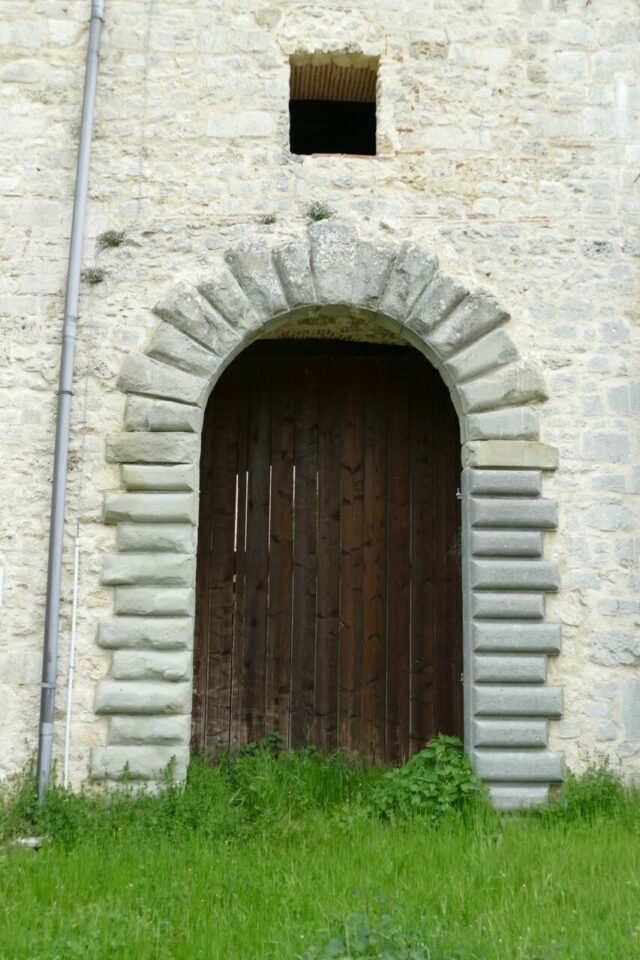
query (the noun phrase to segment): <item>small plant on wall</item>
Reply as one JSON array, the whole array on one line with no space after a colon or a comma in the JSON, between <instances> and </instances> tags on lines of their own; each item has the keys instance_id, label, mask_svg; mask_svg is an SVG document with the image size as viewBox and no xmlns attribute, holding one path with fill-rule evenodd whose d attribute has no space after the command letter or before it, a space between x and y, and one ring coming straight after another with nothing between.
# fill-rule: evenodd
<instances>
[{"instance_id":1,"label":"small plant on wall","mask_svg":"<svg viewBox=\"0 0 640 960\"><path fill-rule=\"evenodd\" d=\"M325 203L318 201L314 201L307 209L307 216L310 221L316 222L331 218L333 215L332 209Z\"/></svg>"}]
</instances>

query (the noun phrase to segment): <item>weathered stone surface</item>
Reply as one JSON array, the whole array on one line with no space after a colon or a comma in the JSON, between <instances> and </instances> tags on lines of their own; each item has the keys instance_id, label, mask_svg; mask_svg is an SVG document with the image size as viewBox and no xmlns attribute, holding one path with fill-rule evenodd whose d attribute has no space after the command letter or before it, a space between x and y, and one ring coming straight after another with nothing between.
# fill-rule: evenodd
<instances>
[{"instance_id":1,"label":"weathered stone surface","mask_svg":"<svg viewBox=\"0 0 640 960\"><path fill-rule=\"evenodd\" d=\"M123 392L138 393L156 397L172 399L186 403L198 404L208 389L207 381L144 355L138 354L127 357L123 364L118 381L118 387Z\"/></svg>"},{"instance_id":2,"label":"weathered stone surface","mask_svg":"<svg viewBox=\"0 0 640 960\"><path fill-rule=\"evenodd\" d=\"M355 306L374 311L378 309L379 301L384 289L396 252L393 246L380 244L359 240L356 247L355 264L351 301Z\"/></svg>"},{"instance_id":3,"label":"weathered stone surface","mask_svg":"<svg viewBox=\"0 0 640 960\"><path fill-rule=\"evenodd\" d=\"M143 680L155 680L171 682L190 681L192 676L192 656L190 650L180 651L169 651L137 650L126 649L114 651L112 662L112 677L114 681Z\"/></svg>"},{"instance_id":4,"label":"weathered stone surface","mask_svg":"<svg viewBox=\"0 0 640 960\"><path fill-rule=\"evenodd\" d=\"M466 441L499 439L508 440L537 440L539 436L538 415L534 408L525 406L521 407L515 406L469 414L464 417L464 437Z\"/></svg>"},{"instance_id":5,"label":"weathered stone surface","mask_svg":"<svg viewBox=\"0 0 640 960\"><path fill-rule=\"evenodd\" d=\"M472 641L476 650L490 652L512 652L558 654L561 648L561 624L549 623L508 621L504 620L496 622L477 620L472 625Z\"/></svg>"},{"instance_id":6,"label":"weathered stone surface","mask_svg":"<svg viewBox=\"0 0 640 960\"><path fill-rule=\"evenodd\" d=\"M311 271L308 245L304 242L292 242L276 248L273 252L273 260L278 273L280 282L288 304L291 308L306 304L313 304L315 300L315 293Z\"/></svg>"},{"instance_id":7,"label":"weathered stone surface","mask_svg":"<svg viewBox=\"0 0 640 960\"><path fill-rule=\"evenodd\" d=\"M125 487L130 490L177 491L197 491L199 484L199 475L196 465L179 463L171 465L139 464L123 464L121 470L122 480Z\"/></svg>"},{"instance_id":8,"label":"weathered stone surface","mask_svg":"<svg viewBox=\"0 0 640 960\"><path fill-rule=\"evenodd\" d=\"M191 732L191 719L189 715L161 716L123 716L110 716L109 723L108 741L110 745L144 745L148 744L188 746Z\"/></svg>"},{"instance_id":9,"label":"weathered stone surface","mask_svg":"<svg viewBox=\"0 0 640 960\"><path fill-rule=\"evenodd\" d=\"M121 714L136 715L189 714L191 709L191 683L179 683L126 681L104 681L98 684L96 699L96 713L101 714Z\"/></svg>"},{"instance_id":10,"label":"weathered stone surface","mask_svg":"<svg viewBox=\"0 0 640 960\"><path fill-rule=\"evenodd\" d=\"M480 749L475 753L475 773L482 779L495 782L507 781L550 782L560 782L563 778L563 754L557 751L543 750L529 750L515 751Z\"/></svg>"},{"instance_id":11,"label":"weathered stone surface","mask_svg":"<svg viewBox=\"0 0 640 960\"><path fill-rule=\"evenodd\" d=\"M444 318L461 303L468 294L466 287L458 281L438 271L432 281L425 289L419 298L406 322L407 326L425 340L431 341L431 333Z\"/></svg>"},{"instance_id":12,"label":"weathered stone surface","mask_svg":"<svg viewBox=\"0 0 640 960\"><path fill-rule=\"evenodd\" d=\"M474 688L474 699L476 715L487 716L506 717L510 716L531 717L543 716L550 717L559 717L562 713L562 689L556 686L500 685L487 685L481 684ZM509 779L529 779L525 777L513 777Z\"/></svg>"},{"instance_id":13,"label":"weathered stone surface","mask_svg":"<svg viewBox=\"0 0 640 960\"><path fill-rule=\"evenodd\" d=\"M133 521L139 523L196 523L198 504L193 494L183 493L154 493L148 492L138 493L128 492L109 494L105 497L105 522L114 523Z\"/></svg>"},{"instance_id":14,"label":"weathered stone surface","mask_svg":"<svg viewBox=\"0 0 640 960\"><path fill-rule=\"evenodd\" d=\"M157 327L147 351L148 355L184 371L210 380L216 373L221 365L221 358L173 326L165 322Z\"/></svg>"},{"instance_id":15,"label":"weathered stone surface","mask_svg":"<svg viewBox=\"0 0 640 960\"><path fill-rule=\"evenodd\" d=\"M467 344L506 322L508 315L493 295L486 291L478 290L470 294L449 314L447 318L432 331L429 338L432 347L441 358L449 358Z\"/></svg>"},{"instance_id":16,"label":"weathered stone surface","mask_svg":"<svg viewBox=\"0 0 640 960\"><path fill-rule=\"evenodd\" d=\"M139 586L119 586L114 589L114 609L117 614L146 617L176 616L181 617L192 615L194 603L193 588L163 587L160 591L157 587Z\"/></svg>"},{"instance_id":17,"label":"weathered stone surface","mask_svg":"<svg viewBox=\"0 0 640 960\"><path fill-rule=\"evenodd\" d=\"M245 294L250 301L256 314L265 320L286 312L288 305L271 258L271 254L265 243L259 240L242 242L226 252L225 259Z\"/></svg>"},{"instance_id":18,"label":"weathered stone surface","mask_svg":"<svg viewBox=\"0 0 640 960\"><path fill-rule=\"evenodd\" d=\"M123 585L155 583L176 586L191 586L195 576L195 558L189 554L167 553L126 553L105 556L103 567L102 582L111 585Z\"/></svg>"},{"instance_id":19,"label":"weathered stone surface","mask_svg":"<svg viewBox=\"0 0 640 960\"><path fill-rule=\"evenodd\" d=\"M107 436L106 445L106 462L127 463L181 463L192 464L198 462L200 443L200 437L191 433L169 432L124 432Z\"/></svg>"},{"instance_id":20,"label":"weathered stone surface","mask_svg":"<svg viewBox=\"0 0 640 960\"><path fill-rule=\"evenodd\" d=\"M169 431L198 432L200 425L201 413L198 407L171 401L133 395L129 395L127 399L124 424L127 431Z\"/></svg>"},{"instance_id":21,"label":"weathered stone surface","mask_svg":"<svg viewBox=\"0 0 640 960\"><path fill-rule=\"evenodd\" d=\"M379 312L396 320L404 321L410 313L418 297L433 278L438 266L438 259L433 253L406 241L400 246L389 273L378 307Z\"/></svg>"},{"instance_id":22,"label":"weathered stone surface","mask_svg":"<svg viewBox=\"0 0 640 960\"><path fill-rule=\"evenodd\" d=\"M98 630L98 642L100 646L111 649L132 648L144 648L168 650L191 648L193 636L193 622L190 618L153 617L126 617L122 616L100 622Z\"/></svg>"},{"instance_id":23,"label":"weathered stone surface","mask_svg":"<svg viewBox=\"0 0 640 960\"><path fill-rule=\"evenodd\" d=\"M185 779L189 757L189 748L185 746L157 746L148 744L144 746L118 746L96 747L92 749L91 771L93 779L98 780L108 779L115 780L121 777L126 773L128 778L136 780L161 779L171 763L175 782L181 782Z\"/></svg>"},{"instance_id":24,"label":"weathered stone surface","mask_svg":"<svg viewBox=\"0 0 640 960\"><path fill-rule=\"evenodd\" d=\"M525 720L514 718L507 720L492 720L482 719L474 722L474 730L476 747L521 747L542 748L547 746L548 738L548 723L545 719Z\"/></svg>"},{"instance_id":25,"label":"weathered stone surface","mask_svg":"<svg viewBox=\"0 0 640 960\"><path fill-rule=\"evenodd\" d=\"M555 500L540 498L511 497L472 497L469 506L469 516L472 527L477 528L489 527L510 528L554 529L557 525L557 505Z\"/></svg>"},{"instance_id":26,"label":"weathered stone surface","mask_svg":"<svg viewBox=\"0 0 640 960\"><path fill-rule=\"evenodd\" d=\"M471 584L474 589L505 590L537 590L552 591L558 589L559 579L557 565L554 561L521 559L472 559L470 563L470 574Z\"/></svg>"},{"instance_id":27,"label":"weathered stone surface","mask_svg":"<svg viewBox=\"0 0 640 960\"><path fill-rule=\"evenodd\" d=\"M449 375L453 382L460 383L483 374L497 367L502 367L518 359L518 352L506 328L502 326L494 330L452 356L444 365L444 369Z\"/></svg>"},{"instance_id":28,"label":"weathered stone surface","mask_svg":"<svg viewBox=\"0 0 640 960\"><path fill-rule=\"evenodd\" d=\"M474 678L477 683L544 683L546 679L546 657L542 655L536 656L528 656L520 654L509 655L485 654L476 657L474 663Z\"/></svg>"},{"instance_id":29,"label":"weathered stone surface","mask_svg":"<svg viewBox=\"0 0 640 960\"><path fill-rule=\"evenodd\" d=\"M504 497L508 496L529 497L539 497L541 492L541 474L539 470L497 470L483 469L483 470L468 470L470 491L475 496Z\"/></svg>"},{"instance_id":30,"label":"weathered stone surface","mask_svg":"<svg viewBox=\"0 0 640 960\"><path fill-rule=\"evenodd\" d=\"M231 271L226 268L216 269L206 280L198 284L198 290L218 311L232 326L237 328L242 332L257 330L260 326L261 320Z\"/></svg>"},{"instance_id":31,"label":"weathered stone surface","mask_svg":"<svg viewBox=\"0 0 640 960\"><path fill-rule=\"evenodd\" d=\"M317 301L322 304L351 304L355 263L357 236L354 226L350 223L335 219L327 219L311 224L308 230L311 264Z\"/></svg>"},{"instance_id":32,"label":"weathered stone surface","mask_svg":"<svg viewBox=\"0 0 640 960\"><path fill-rule=\"evenodd\" d=\"M624 726L625 736L626 740L636 740L640 739L640 678L630 678L625 681L622 690L622 718Z\"/></svg>"},{"instance_id":33,"label":"weathered stone surface","mask_svg":"<svg viewBox=\"0 0 640 960\"><path fill-rule=\"evenodd\" d=\"M518 361L487 373L478 378L459 385L458 392L463 410L468 413L531 403L541 402L547 398L546 389L541 371L526 361Z\"/></svg>"},{"instance_id":34,"label":"weathered stone surface","mask_svg":"<svg viewBox=\"0 0 640 960\"><path fill-rule=\"evenodd\" d=\"M199 292L196 288L185 282L180 282L171 289L165 298L154 307L154 313L193 339L204 345L215 354L221 356L229 352L238 340L238 334Z\"/></svg>"},{"instance_id":35,"label":"weathered stone surface","mask_svg":"<svg viewBox=\"0 0 640 960\"><path fill-rule=\"evenodd\" d=\"M511 785L502 786L489 785L491 802L496 810L503 811L532 808L547 803L549 796L549 786Z\"/></svg>"},{"instance_id":36,"label":"weathered stone surface","mask_svg":"<svg viewBox=\"0 0 640 960\"><path fill-rule=\"evenodd\" d=\"M555 470L558 466L558 449L546 444L532 441L516 440L480 440L463 443L462 458L463 466L482 468L482 467L529 468L536 468L544 470Z\"/></svg>"},{"instance_id":37,"label":"weathered stone surface","mask_svg":"<svg viewBox=\"0 0 640 960\"><path fill-rule=\"evenodd\" d=\"M119 523L117 529L117 547L120 552L163 552L194 553L196 538L194 525L190 523L181 523L177 524L167 523L154 524L150 523Z\"/></svg>"},{"instance_id":38,"label":"weathered stone surface","mask_svg":"<svg viewBox=\"0 0 640 960\"><path fill-rule=\"evenodd\" d=\"M473 591L471 600L472 616L482 619L510 619L541 620L544 616L544 594L534 593L520 593L506 592L500 593L485 591Z\"/></svg>"},{"instance_id":39,"label":"weathered stone surface","mask_svg":"<svg viewBox=\"0 0 640 960\"><path fill-rule=\"evenodd\" d=\"M473 556L512 556L541 557L543 550L543 541L542 532L536 531L508 530L472 530L471 535L471 541L470 548Z\"/></svg>"}]
</instances>

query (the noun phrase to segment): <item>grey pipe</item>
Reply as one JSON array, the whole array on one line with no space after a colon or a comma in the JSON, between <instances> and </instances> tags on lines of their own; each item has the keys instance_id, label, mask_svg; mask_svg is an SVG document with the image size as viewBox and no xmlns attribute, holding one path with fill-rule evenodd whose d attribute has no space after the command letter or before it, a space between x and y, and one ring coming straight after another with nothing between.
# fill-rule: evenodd
<instances>
[{"instance_id":1,"label":"grey pipe","mask_svg":"<svg viewBox=\"0 0 640 960\"><path fill-rule=\"evenodd\" d=\"M47 579L37 770L38 800L42 802L51 777L61 578L71 405L77 317L80 290L81 268L92 134L95 108L101 34L104 17L104 0L92 0L79 141L66 289L58 389Z\"/></svg>"}]
</instances>

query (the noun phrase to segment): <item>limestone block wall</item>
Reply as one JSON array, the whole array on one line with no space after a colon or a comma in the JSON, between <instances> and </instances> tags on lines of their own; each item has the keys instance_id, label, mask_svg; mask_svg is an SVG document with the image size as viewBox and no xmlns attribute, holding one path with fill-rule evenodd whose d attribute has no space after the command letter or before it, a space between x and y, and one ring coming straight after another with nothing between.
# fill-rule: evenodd
<instances>
[{"instance_id":1,"label":"limestone block wall","mask_svg":"<svg viewBox=\"0 0 640 960\"><path fill-rule=\"evenodd\" d=\"M640 608L639 603L640 511L638 258L640 254L640 25L636 0L330 0L307 6L282 0L107 1L85 254L85 265L105 270L104 283L84 288L80 315L68 512L68 539L61 627L60 683L65 681L69 624L71 538L79 519L81 546L79 640L72 748L74 782L87 776L90 748L106 744L106 721L95 714L96 684L127 666L96 641L97 624L113 613L114 590L101 580L103 557L115 551L115 529L103 523L103 495L122 489L119 471L105 456L106 434L146 429L147 408L126 401L115 385L126 358L146 351L161 358L170 349L151 310L178 280L206 280L213 255L241 241L249 228L273 245L299 237L315 200L358 225L362 237L408 240L438 253L442 268L468 286L489 286L512 315L510 334L521 356L544 371L548 399L538 410L541 440L559 449L559 469L543 478L542 495L558 502L558 532L545 531L545 556L558 561L561 589L547 600L547 619L563 624L563 653L549 661L548 683L564 688L563 716L550 724L550 744L575 768L601 753L640 776ZM12 0L0 22L0 109L2 113L0 233L0 406L0 562L5 574L0 613L0 711L4 719L0 777L14 772L35 748L57 364L89 5L85 0ZM292 53L352 49L378 57L378 157L293 157L288 150L288 61ZM124 230L127 240L117 249L100 249L96 238L106 230ZM193 432L185 410L171 409L178 431ZM137 530L123 522L118 535L135 542Z\"/></svg>"}]
</instances>

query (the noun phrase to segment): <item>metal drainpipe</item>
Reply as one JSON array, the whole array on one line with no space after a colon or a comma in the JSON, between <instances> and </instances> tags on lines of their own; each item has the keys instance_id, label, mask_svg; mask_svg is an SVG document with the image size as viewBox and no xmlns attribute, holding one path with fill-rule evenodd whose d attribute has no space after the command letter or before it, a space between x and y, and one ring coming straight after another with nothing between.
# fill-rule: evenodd
<instances>
[{"instance_id":1,"label":"metal drainpipe","mask_svg":"<svg viewBox=\"0 0 640 960\"><path fill-rule=\"evenodd\" d=\"M95 107L101 33L104 17L104 0L91 0L90 26L79 140L65 300L57 406L47 579L37 770L38 799L42 803L51 773L61 578L70 421L77 314L79 301L82 252L92 135Z\"/></svg>"}]
</instances>

